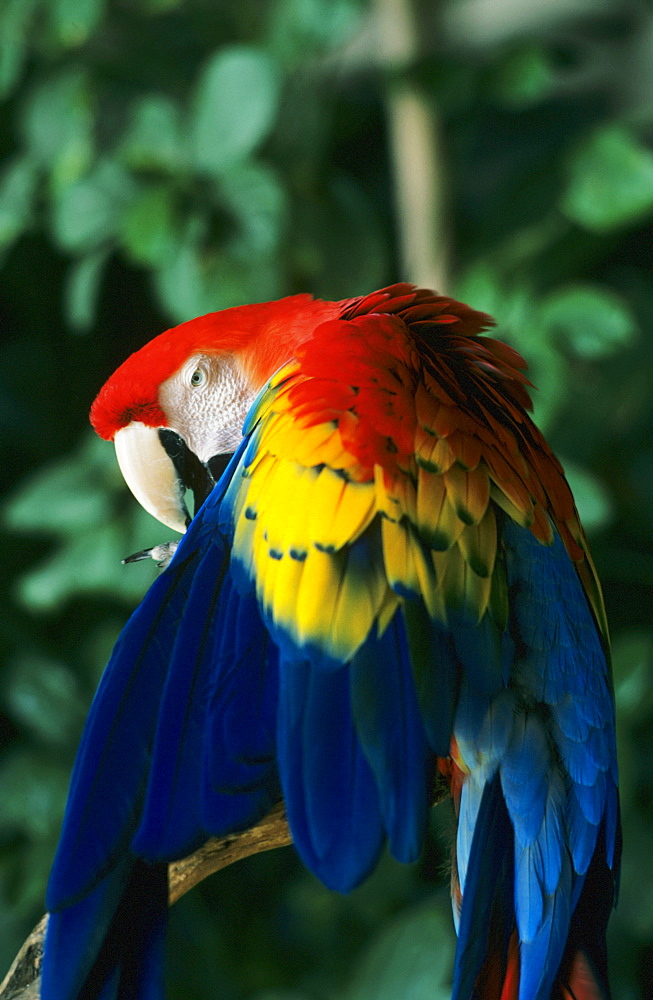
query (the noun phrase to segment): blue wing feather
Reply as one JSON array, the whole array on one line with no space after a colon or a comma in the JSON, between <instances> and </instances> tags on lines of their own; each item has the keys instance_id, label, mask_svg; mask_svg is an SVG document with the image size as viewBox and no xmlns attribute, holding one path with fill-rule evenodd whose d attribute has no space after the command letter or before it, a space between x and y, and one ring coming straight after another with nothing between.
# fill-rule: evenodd
<instances>
[{"instance_id":1,"label":"blue wing feather","mask_svg":"<svg viewBox=\"0 0 653 1000\"><path fill-rule=\"evenodd\" d=\"M406 635L402 616L396 615L382 636L373 635L356 654L350 666L352 704L355 727L366 757L371 766L379 791L384 824L389 837L391 853L402 862L415 861L421 850L427 825L428 805L429 752L416 694Z\"/></svg>"},{"instance_id":2,"label":"blue wing feather","mask_svg":"<svg viewBox=\"0 0 653 1000\"><path fill-rule=\"evenodd\" d=\"M559 881L558 890L547 901L544 918L537 931L530 940L522 940L520 947L520 967L519 1000L549 1000L554 982L558 974L569 932L571 912L570 900L571 880L570 866L563 866L563 875Z\"/></svg>"},{"instance_id":3,"label":"blue wing feather","mask_svg":"<svg viewBox=\"0 0 653 1000\"><path fill-rule=\"evenodd\" d=\"M89 891L127 846L136 828L146 785L161 696L167 670L168 648L174 636L178 620L187 599L195 566L195 558L193 554L187 559L180 559L174 567L157 579L121 634L92 705L73 773L61 838L51 873L46 901L49 911L69 904Z\"/></svg>"},{"instance_id":4,"label":"blue wing feather","mask_svg":"<svg viewBox=\"0 0 653 1000\"><path fill-rule=\"evenodd\" d=\"M242 595L228 577L215 626L220 638L208 701L207 722L203 752L202 816L206 830L216 836L252 825L281 797L276 761L276 734L278 691L278 654L261 621L257 603L253 595Z\"/></svg>"},{"instance_id":5,"label":"blue wing feather","mask_svg":"<svg viewBox=\"0 0 653 1000\"><path fill-rule=\"evenodd\" d=\"M167 914L167 861L180 856L206 839L201 810L201 749L216 636L210 610L218 605L227 559L223 539L213 526L215 506L224 490L224 483L193 521L169 568L156 580L122 632L92 705L73 774L63 829L48 888L47 905L52 915L44 952L42 997L46 1000L67 1000L78 996L88 976L88 996L117 1000L151 1000L162 995L162 952ZM148 864L135 856L135 849L150 860L161 859L162 864Z\"/></svg>"},{"instance_id":6,"label":"blue wing feather","mask_svg":"<svg viewBox=\"0 0 653 1000\"><path fill-rule=\"evenodd\" d=\"M46 934L41 983L41 996L50 1000L68 1000L72 997L93 1000L164 1000L163 972L168 910L167 864L148 865L126 852L112 870L81 900L49 914Z\"/></svg>"},{"instance_id":7,"label":"blue wing feather","mask_svg":"<svg viewBox=\"0 0 653 1000\"><path fill-rule=\"evenodd\" d=\"M291 662L282 659L280 666L278 733L278 763L288 816L297 849L307 865L328 887L341 891L349 891L367 875L379 857L383 841L383 825L378 792L372 771L364 755L354 728L347 668L325 671L305 662Z\"/></svg>"},{"instance_id":8,"label":"blue wing feather","mask_svg":"<svg viewBox=\"0 0 653 1000\"><path fill-rule=\"evenodd\" d=\"M211 545L200 555L187 601L174 638L161 705L145 803L141 822L132 844L134 853L150 860L167 860L190 853L206 839L200 816L201 767L208 685L214 662L215 628L215 612L227 563L224 549Z\"/></svg>"},{"instance_id":9,"label":"blue wing feather","mask_svg":"<svg viewBox=\"0 0 653 1000\"><path fill-rule=\"evenodd\" d=\"M402 610L412 670L422 721L431 748L438 756L447 757L450 750L451 736L460 680L460 665L450 633L430 617L422 601L406 599Z\"/></svg>"}]
</instances>

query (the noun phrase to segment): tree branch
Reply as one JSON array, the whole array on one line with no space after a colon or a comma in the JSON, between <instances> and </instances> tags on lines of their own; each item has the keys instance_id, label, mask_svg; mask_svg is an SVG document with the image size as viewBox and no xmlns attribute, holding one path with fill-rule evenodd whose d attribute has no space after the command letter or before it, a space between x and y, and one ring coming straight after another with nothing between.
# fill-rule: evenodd
<instances>
[{"instance_id":1,"label":"tree branch","mask_svg":"<svg viewBox=\"0 0 653 1000\"><path fill-rule=\"evenodd\" d=\"M239 834L233 834L221 839L211 839L195 853L169 866L170 905L174 904L182 896L202 880L217 871L251 855L291 844L292 838L287 822L284 804L280 802L255 826ZM0 1000L4 999L0 991Z\"/></svg>"},{"instance_id":2,"label":"tree branch","mask_svg":"<svg viewBox=\"0 0 653 1000\"><path fill-rule=\"evenodd\" d=\"M287 822L283 803L279 803L255 826L243 832L220 839L211 839L197 851L185 859L172 863L169 867L169 899L171 905L197 884L211 874L245 857L292 843L292 839ZM38 923L22 946L0 987L0 1000L40 1000L40 977L44 938L47 922L47 914Z\"/></svg>"},{"instance_id":3,"label":"tree branch","mask_svg":"<svg viewBox=\"0 0 653 1000\"><path fill-rule=\"evenodd\" d=\"M185 858L169 865L169 904L173 904L197 884L210 875L248 856L291 844L292 839L283 802L279 802L260 822L245 831L222 838L209 840L197 851ZM38 923L24 943L0 986L0 1000L40 1000L40 978L44 939L47 923L47 914ZM432 788L432 804L436 805L449 796L449 782L446 776L436 772Z\"/></svg>"}]
</instances>

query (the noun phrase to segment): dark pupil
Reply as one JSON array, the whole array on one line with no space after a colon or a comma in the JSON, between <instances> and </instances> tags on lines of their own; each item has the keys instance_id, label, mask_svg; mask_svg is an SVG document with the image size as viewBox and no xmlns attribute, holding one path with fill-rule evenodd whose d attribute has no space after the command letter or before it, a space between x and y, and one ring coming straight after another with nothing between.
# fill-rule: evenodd
<instances>
[{"instance_id":1,"label":"dark pupil","mask_svg":"<svg viewBox=\"0 0 653 1000\"><path fill-rule=\"evenodd\" d=\"M200 371L195 371L191 377L191 381L193 385L197 385L201 383L202 376Z\"/></svg>"}]
</instances>

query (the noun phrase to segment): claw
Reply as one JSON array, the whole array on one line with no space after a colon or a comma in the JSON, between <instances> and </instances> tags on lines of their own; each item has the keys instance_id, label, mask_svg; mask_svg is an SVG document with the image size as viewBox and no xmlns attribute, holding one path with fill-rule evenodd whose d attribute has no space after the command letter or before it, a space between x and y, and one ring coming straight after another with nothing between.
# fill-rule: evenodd
<instances>
[{"instance_id":1,"label":"claw","mask_svg":"<svg viewBox=\"0 0 653 1000\"><path fill-rule=\"evenodd\" d=\"M150 558L157 562L157 566L162 569L166 568L172 559L180 542L172 541L157 545L147 549L136 552L122 559L122 564L132 563Z\"/></svg>"}]
</instances>

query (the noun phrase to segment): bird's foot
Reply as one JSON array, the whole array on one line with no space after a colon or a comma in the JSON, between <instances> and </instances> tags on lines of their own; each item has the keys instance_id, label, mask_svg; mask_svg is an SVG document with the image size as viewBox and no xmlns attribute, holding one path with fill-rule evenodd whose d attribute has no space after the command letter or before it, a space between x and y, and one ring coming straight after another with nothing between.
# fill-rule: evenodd
<instances>
[{"instance_id":1,"label":"bird's foot","mask_svg":"<svg viewBox=\"0 0 653 1000\"><path fill-rule=\"evenodd\" d=\"M178 540L160 544L144 550L139 551L128 556L123 559L121 563L126 564L147 559L153 559L157 564L158 568L164 569L167 568L175 553L179 543Z\"/></svg>"}]
</instances>

